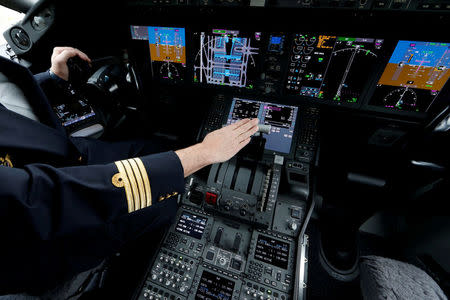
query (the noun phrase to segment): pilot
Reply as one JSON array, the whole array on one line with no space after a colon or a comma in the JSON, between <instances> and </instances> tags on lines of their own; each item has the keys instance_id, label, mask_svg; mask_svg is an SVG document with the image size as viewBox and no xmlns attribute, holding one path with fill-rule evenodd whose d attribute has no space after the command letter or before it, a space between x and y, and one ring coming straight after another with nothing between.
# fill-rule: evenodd
<instances>
[{"instance_id":1,"label":"pilot","mask_svg":"<svg viewBox=\"0 0 450 300\"><path fill-rule=\"evenodd\" d=\"M69 138L60 124L40 86L28 69L9 60L0 57L0 230L2 243L0 249L0 295L18 293L26 291L36 294L46 290L62 279L96 266L106 257L116 252L127 242L144 233L166 225L173 219L177 208L177 195L184 192L184 177L210 164L228 160L249 143L251 137L257 130L257 119L252 120L246 119L208 134L202 142L184 149L148 155L142 151L143 147L135 143L112 143L80 138ZM69 77L67 63L68 59L75 56L89 62L87 55L74 48L62 47L53 49L50 71L36 76L40 82L51 80L66 81Z\"/></svg>"}]
</instances>

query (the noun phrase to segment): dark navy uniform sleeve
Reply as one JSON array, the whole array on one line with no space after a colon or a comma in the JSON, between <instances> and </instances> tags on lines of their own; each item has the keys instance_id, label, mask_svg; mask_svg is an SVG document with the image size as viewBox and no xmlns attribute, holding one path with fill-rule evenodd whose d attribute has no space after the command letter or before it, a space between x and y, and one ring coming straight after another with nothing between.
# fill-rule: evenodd
<instances>
[{"instance_id":1,"label":"dark navy uniform sleeve","mask_svg":"<svg viewBox=\"0 0 450 300\"><path fill-rule=\"evenodd\" d=\"M162 153L124 160L109 164L59 168L41 164L26 165L23 169L0 166L0 220L2 236L8 240L21 240L25 238L36 240L50 240L75 236L81 231L106 227L111 237L123 241L141 232L174 216L176 211L176 196L184 190L183 168L177 155L171 151Z\"/></svg>"},{"instance_id":2,"label":"dark navy uniform sleeve","mask_svg":"<svg viewBox=\"0 0 450 300\"><path fill-rule=\"evenodd\" d=\"M52 80L52 79L49 72L47 71L48 72L44 72L36 74L34 76L35 79L38 83L40 85L48 81Z\"/></svg>"}]
</instances>

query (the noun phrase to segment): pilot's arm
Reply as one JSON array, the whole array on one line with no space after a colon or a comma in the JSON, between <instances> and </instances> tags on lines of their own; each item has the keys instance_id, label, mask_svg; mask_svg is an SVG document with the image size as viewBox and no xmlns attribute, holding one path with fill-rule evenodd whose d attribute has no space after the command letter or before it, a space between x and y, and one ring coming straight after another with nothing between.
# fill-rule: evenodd
<instances>
[{"instance_id":1,"label":"pilot's arm","mask_svg":"<svg viewBox=\"0 0 450 300\"><path fill-rule=\"evenodd\" d=\"M21 168L12 168L0 166L0 231L4 240L21 240L25 238L33 240L50 240L77 236L80 232L101 227L110 237L123 241L144 230L155 221L169 221L174 216L176 209L176 195L183 192L185 177L205 166L214 163L228 160L250 141L250 137L257 129L257 119L251 121L247 119L216 131L208 135L203 142L185 149L114 162L109 164L58 168L43 164L31 164ZM123 227L119 223L125 220L132 220L134 215L141 220L144 215L146 222L130 223Z\"/></svg>"}]
</instances>

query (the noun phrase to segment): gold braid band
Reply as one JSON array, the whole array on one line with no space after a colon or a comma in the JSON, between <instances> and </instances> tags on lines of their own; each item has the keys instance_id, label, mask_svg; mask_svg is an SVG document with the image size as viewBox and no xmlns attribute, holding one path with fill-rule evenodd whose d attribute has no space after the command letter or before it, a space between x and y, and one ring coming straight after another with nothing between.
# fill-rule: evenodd
<instances>
[{"instance_id":1,"label":"gold braid band","mask_svg":"<svg viewBox=\"0 0 450 300\"><path fill-rule=\"evenodd\" d=\"M146 169L140 158L134 158L132 159L119 161L115 162L119 172L112 177L112 181L113 185L119 188L125 187L128 209L129 213L152 205L152 199L150 183Z\"/></svg>"},{"instance_id":2,"label":"gold braid band","mask_svg":"<svg viewBox=\"0 0 450 300\"><path fill-rule=\"evenodd\" d=\"M128 160L128 161L131 166L135 177L137 182L139 192L140 204L141 209L147 207L146 202L146 197L144 185L142 176L136 163L133 159Z\"/></svg>"},{"instance_id":3,"label":"gold braid band","mask_svg":"<svg viewBox=\"0 0 450 300\"><path fill-rule=\"evenodd\" d=\"M147 203L146 204L147 208L148 207L152 205L152 201L151 188L148 175L145 167L140 158L134 158L133 160L135 161L139 169L143 179Z\"/></svg>"},{"instance_id":4,"label":"gold braid band","mask_svg":"<svg viewBox=\"0 0 450 300\"><path fill-rule=\"evenodd\" d=\"M134 205L134 210L138 210L141 209L140 203L140 199L138 189L137 182L135 178L131 167L128 161L126 160L122 160L124 161L121 161L125 167L126 172L129 179L133 194L134 198L133 197Z\"/></svg>"},{"instance_id":5,"label":"gold braid band","mask_svg":"<svg viewBox=\"0 0 450 300\"><path fill-rule=\"evenodd\" d=\"M128 177L124 167L121 161L119 161L115 162L115 163L119 172L119 173L114 175L112 180L114 185L117 187L124 187L125 189L126 196L127 200L128 210L129 214L135 210L134 205L134 200L132 191Z\"/></svg>"}]
</instances>

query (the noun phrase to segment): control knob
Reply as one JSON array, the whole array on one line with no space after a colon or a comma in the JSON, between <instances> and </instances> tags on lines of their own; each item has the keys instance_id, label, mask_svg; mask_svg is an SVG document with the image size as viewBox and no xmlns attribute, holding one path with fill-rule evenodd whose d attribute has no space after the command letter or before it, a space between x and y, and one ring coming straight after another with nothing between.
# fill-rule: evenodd
<instances>
[{"instance_id":1,"label":"control knob","mask_svg":"<svg viewBox=\"0 0 450 300\"><path fill-rule=\"evenodd\" d=\"M246 216L248 207L247 205L243 205L240 210L240 215L242 216Z\"/></svg>"},{"instance_id":2,"label":"control knob","mask_svg":"<svg viewBox=\"0 0 450 300\"><path fill-rule=\"evenodd\" d=\"M219 263L223 266L225 266L226 262L226 259L222 257L219 259Z\"/></svg>"},{"instance_id":3,"label":"control knob","mask_svg":"<svg viewBox=\"0 0 450 300\"><path fill-rule=\"evenodd\" d=\"M224 206L224 208L226 211L230 211L232 206L232 202L231 201L227 201Z\"/></svg>"},{"instance_id":4,"label":"control knob","mask_svg":"<svg viewBox=\"0 0 450 300\"><path fill-rule=\"evenodd\" d=\"M298 228L298 224L292 220L290 221L288 221L288 228L291 230L296 231Z\"/></svg>"}]
</instances>

